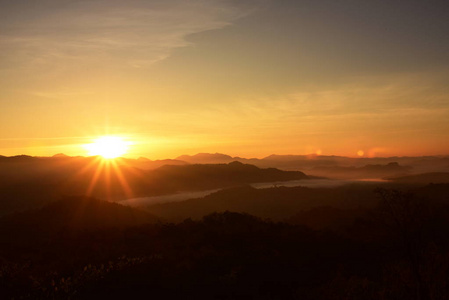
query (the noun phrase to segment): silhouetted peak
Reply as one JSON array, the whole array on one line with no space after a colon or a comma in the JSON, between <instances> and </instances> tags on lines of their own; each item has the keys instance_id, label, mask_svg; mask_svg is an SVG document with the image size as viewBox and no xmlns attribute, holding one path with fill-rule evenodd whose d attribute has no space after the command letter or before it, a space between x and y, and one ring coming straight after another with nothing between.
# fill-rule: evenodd
<instances>
[{"instance_id":1,"label":"silhouetted peak","mask_svg":"<svg viewBox=\"0 0 449 300\"><path fill-rule=\"evenodd\" d=\"M176 158L176 160L180 160L185 161L191 163L199 163L203 164L214 163L227 163L232 161L236 159L226 154L217 153L211 154L213 153L199 153L192 156L188 155L183 155Z\"/></svg>"},{"instance_id":2,"label":"silhouetted peak","mask_svg":"<svg viewBox=\"0 0 449 300\"><path fill-rule=\"evenodd\" d=\"M19 155L15 156L1 156L2 161L9 162L26 162L30 161L39 160L37 159L39 158L26 155Z\"/></svg>"},{"instance_id":3,"label":"silhouetted peak","mask_svg":"<svg viewBox=\"0 0 449 300\"><path fill-rule=\"evenodd\" d=\"M145 157L139 157L137 160L137 161L142 162L150 162L151 160Z\"/></svg>"},{"instance_id":4,"label":"silhouetted peak","mask_svg":"<svg viewBox=\"0 0 449 300\"><path fill-rule=\"evenodd\" d=\"M225 154L219 153L199 153L193 156L196 157L220 157L233 158L230 156Z\"/></svg>"},{"instance_id":5,"label":"silhouetted peak","mask_svg":"<svg viewBox=\"0 0 449 300\"><path fill-rule=\"evenodd\" d=\"M232 159L232 157L228 155L219 153L198 153L194 155L183 155L178 157L177 159L186 158L227 158Z\"/></svg>"},{"instance_id":6,"label":"silhouetted peak","mask_svg":"<svg viewBox=\"0 0 449 300\"><path fill-rule=\"evenodd\" d=\"M268 156L262 159L265 160L277 160L284 161L291 160L304 159L308 157L305 155L281 155L273 154Z\"/></svg>"},{"instance_id":7,"label":"silhouetted peak","mask_svg":"<svg viewBox=\"0 0 449 300\"><path fill-rule=\"evenodd\" d=\"M59 153L52 156L53 157L57 158L60 157L70 157L68 156L63 153Z\"/></svg>"}]
</instances>

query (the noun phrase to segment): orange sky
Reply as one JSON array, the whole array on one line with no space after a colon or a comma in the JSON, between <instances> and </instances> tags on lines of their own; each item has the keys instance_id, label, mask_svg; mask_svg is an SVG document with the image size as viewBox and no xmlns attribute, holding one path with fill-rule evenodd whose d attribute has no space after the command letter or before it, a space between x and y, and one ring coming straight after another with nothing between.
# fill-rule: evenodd
<instances>
[{"instance_id":1,"label":"orange sky","mask_svg":"<svg viewBox=\"0 0 449 300\"><path fill-rule=\"evenodd\" d=\"M438 1L432 6L422 6L422 2L413 0L406 3L380 4L377 0L356 4L350 0L321 2L253 0L244 2L217 0L118 1L95 0L89 1L49 0L41 1L0 1L0 156L22 154L48 156L61 152L71 155L87 155L85 144L102 135L122 136L131 143L127 157L169 158L201 152L219 152L242 157L262 157L272 154L315 154L357 156L358 150L369 156L449 154L449 52L447 7Z\"/></svg>"}]
</instances>

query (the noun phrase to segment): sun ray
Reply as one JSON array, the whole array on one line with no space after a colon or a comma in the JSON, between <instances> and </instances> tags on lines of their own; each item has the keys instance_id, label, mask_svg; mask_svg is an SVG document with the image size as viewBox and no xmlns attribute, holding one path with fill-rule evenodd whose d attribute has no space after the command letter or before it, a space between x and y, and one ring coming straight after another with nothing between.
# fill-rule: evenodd
<instances>
[{"instance_id":1,"label":"sun ray","mask_svg":"<svg viewBox=\"0 0 449 300\"><path fill-rule=\"evenodd\" d=\"M115 172L114 173L117 177L128 199L133 197L133 195L132 191L127 181L120 168L116 163L115 161L111 161L112 166Z\"/></svg>"},{"instance_id":2,"label":"sun ray","mask_svg":"<svg viewBox=\"0 0 449 300\"><path fill-rule=\"evenodd\" d=\"M99 165L101 162L102 161L100 157L97 156L86 165L82 168L74 175L75 177L80 176L85 173L90 169L96 164Z\"/></svg>"},{"instance_id":3,"label":"sun ray","mask_svg":"<svg viewBox=\"0 0 449 300\"><path fill-rule=\"evenodd\" d=\"M104 167L105 162L103 161L101 161L98 166L96 171L90 182L89 186L86 192L87 197L88 196L91 196L92 193Z\"/></svg>"},{"instance_id":4,"label":"sun ray","mask_svg":"<svg viewBox=\"0 0 449 300\"><path fill-rule=\"evenodd\" d=\"M129 183L128 175L134 178L138 177L142 178L143 174L125 159L120 157L114 158L118 153L123 153L123 149L132 143L122 141L124 139L108 136L96 139L93 144L84 145L86 149L95 149L99 151L95 156L83 158L80 158L80 161L74 161L75 166L79 166L78 170L74 170L73 174L67 183L68 188L72 185L82 185L85 189L85 195L88 197L99 197L111 201L118 197L121 198L123 197L132 198L134 193ZM108 152L110 148L118 147L120 151L112 152ZM118 142L120 144L108 143L111 141ZM81 165L77 164L82 162L86 162ZM97 188L100 184L101 188ZM104 141L109 141L105 144Z\"/></svg>"},{"instance_id":5,"label":"sun ray","mask_svg":"<svg viewBox=\"0 0 449 300\"><path fill-rule=\"evenodd\" d=\"M141 178L145 177L144 176L141 171L143 170L141 170L136 168L132 165L122 158L119 157L114 160L117 163L117 167L121 167L121 165L124 165L130 173Z\"/></svg>"},{"instance_id":6,"label":"sun ray","mask_svg":"<svg viewBox=\"0 0 449 300\"><path fill-rule=\"evenodd\" d=\"M73 175L70 176L66 182L65 185L64 189L66 190L70 190L72 185L75 185L80 183L80 179L82 180L84 176L82 175L87 175L86 173L95 168L98 168L98 166L101 162L101 158L97 156L98 157L88 158L82 158L82 160L81 161L77 158L73 158L72 163L76 167L78 167L78 170L74 171ZM88 159L90 159L91 160L86 163L84 162ZM81 162L82 164L80 167Z\"/></svg>"},{"instance_id":7,"label":"sun ray","mask_svg":"<svg viewBox=\"0 0 449 300\"><path fill-rule=\"evenodd\" d=\"M107 198L110 199L111 197L111 162L107 161L105 161L104 168L104 186L105 184Z\"/></svg>"}]
</instances>

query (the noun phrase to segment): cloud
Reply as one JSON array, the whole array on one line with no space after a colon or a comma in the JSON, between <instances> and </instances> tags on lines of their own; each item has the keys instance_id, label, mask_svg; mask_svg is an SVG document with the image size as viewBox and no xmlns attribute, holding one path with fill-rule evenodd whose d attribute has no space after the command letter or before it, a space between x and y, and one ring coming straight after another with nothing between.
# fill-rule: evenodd
<instances>
[{"instance_id":1,"label":"cloud","mask_svg":"<svg viewBox=\"0 0 449 300\"><path fill-rule=\"evenodd\" d=\"M228 1L212 0L184 0L144 1L133 0L127 1L102 0L82 1L67 1L54 0L41 2L37 5L30 1L17 1L22 4L3 6L0 41L2 59L1 68L11 68L37 66L53 67L52 66L84 63L112 65L120 65L126 67L146 67L169 56L174 49L190 45L186 37L192 34L225 27L249 12L248 7L239 6Z\"/></svg>"},{"instance_id":2,"label":"cloud","mask_svg":"<svg viewBox=\"0 0 449 300\"><path fill-rule=\"evenodd\" d=\"M429 112L446 112L449 108L449 89L445 80L441 80L444 74L439 73L420 72L422 73L410 73L376 76L365 78L354 78L353 81L331 87L324 87L316 86L299 88L293 92L267 97L240 97L234 104L237 112L244 111L258 118L264 115L270 116L276 121L283 121L313 118L345 118L349 116L370 116L393 115L398 113L415 115L419 113L425 114Z\"/></svg>"}]
</instances>

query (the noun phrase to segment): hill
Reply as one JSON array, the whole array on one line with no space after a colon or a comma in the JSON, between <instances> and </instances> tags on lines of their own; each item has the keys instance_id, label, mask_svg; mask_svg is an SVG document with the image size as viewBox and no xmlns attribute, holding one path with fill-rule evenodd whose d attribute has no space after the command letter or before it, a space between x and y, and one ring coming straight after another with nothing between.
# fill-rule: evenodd
<instances>
[{"instance_id":1,"label":"hill","mask_svg":"<svg viewBox=\"0 0 449 300\"><path fill-rule=\"evenodd\" d=\"M153 180L160 181L166 184L170 184L178 190L198 189L224 187L239 185L250 183L293 180L310 179L307 175L299 171L284 171L273 168L262 169L252 165L240 163L235 161L228 164L200 164L180 166L173 166L167 165L157 169L152 172Z\"/></svg>"},{"instance_id":2,"label":"hill","mask_svg":"<svg viewBox=\"0 0 449 300\"><path fill-rule=\"evenodd\" d=\"M379 200L373 192L374 187L371 185L360 185L354 186L349 186L334 188L279 187L264 189L258 189L247 186L233 188L222 190L201 198L192 199L185 201L150 205L146 207L149 212L163 219L171 221L181 221L187 218L199 219L204 216L213 212L218 212L231 211L248 213L263 218L269 218L278 221L284 220L303 210L309 210L316 207L325 206L329 206L347 209L349 208L368 207L374 207ZM363 203L359 199L364 199Z\"/></svg>"},{"instance_id":3,"label":"hill","mask_svg":"<svg viewBox=\"0 0 449 300\"><path fill-rule=\"evenodd\" d=\"M425 173L413 175L396 177L385 178L387 179L394 182L406 183L417 184L426 184L435 183L433 184L442 183L449 183L449 172L433 172L429 173Z\"/></svg>"},{"instance_id":4,"label":"hill","mask_svg":"<svg viewBox=\"0 0 449 300\"><path fill-rule=\"evenodd\" d=\"M176 222L188 218L199 219L208 214L215 212L234 211L232 212L247 213L262 218L267 218L277 221L294 220L299 225L298 218L303 219L305 225L318 228L315 223L325 223L322 219L329 219L343 224L346 216L341 210L352 210L351 214L355 216L364 210L376 207L380 204L381 196L377 191L381 189L389 189L407 191L414 194L416 198L428 202L432 199L433 206L446 204L449 191L449 184L436 184L424 186L416 186L408 184L383 182L375 183L360 183L329 188L285 187L277 187L262 189L257 189L250 186L243 186L221 190L201 198L197 198L179 202L153 204L140 207L161 219ZM335 223L333 227L339 227Z\"/></svg>"},{"instance_id":5,"label":"hill","mask_svg":"<svg viewBox=\"0 0 449 300\"><path fill-rule=\"evenodd\" d=\"M168 195L183 191L197 191L221 188L251 183L304 179L309 177L301 172L291 172L274 169L261 169L257 167L237 162L226 164L204 165L165 165L153 170L147 170L138 168L129 163L126 159L117 159L113 161L106 161L96 157L58 157L49 158L21 157L1 158L0 163L0 215L29 208L35 208L66 195L73 196L86 195L112 201L148 196Z\"/></svg>"},{"instance_id":6,"label":"hill","mask_svg":"<svg viewBox=\"0 0 449 300\"><path fill-rule=\"evenodd\" d=\"M209 153L199 153L197 154L192 156L188 155L183 155L176 158L176 160L184 161L193 164L214 164L227 163L238 160L237 159L237 158L229 156L229 155L218 153L213 154Z\"/></svg>"},{"instance_id":7,"label":"hill","mask_svg":"<svg viewBox=\"0 0 449 300\"><path fill-rule=\"evenodd\" d=\"M0 218L0 231L3 237L9 236L13 237L22 234L28 233L33 235L42 232L47 233L71 230L80 231L78 230L109 228L113 227L117 228L121 228L149 223L155 223L157 218L145 211L117 204L88 197L67 197L50 203L39 209L29 210L24 212L11 214Z\"/></svg>"},{"instance_id":8,"label":"hill","mask_svg":"<svg viewBox=\"0 0 449 300\"><path fill-rule=\"evenodd\" d=\"M91 198L67 198L47 205L41 209L14 214L0 219L0 295L5 299L141 299L152 297L175 299L376 299L383 293L389 296L384 299L432 299L431 295L438 295L437 299L447 299L449 263L448 259L449 210L447 199L449 184L435 184L404 192L393 190L384 190L388 204L366 196L373 194L372 186L356 186L334 189L279 188L256 190L248 187L229 189L203 200L200 204L217 202L240 209L249 203L254 210L279 213L273 210L276 203L292 216L287 223L275 222L250 215L227 211L209 214L198 220L187 219L177 224L159 222L151 224L155 218L139 211ZM424 297L416 296L417 277L413 277L412 268L416 268L423 277L419 284L426 288Z\"/></svg>"},{"instance_id":9,"label":"hill","mask_svg":"<svg viewBox=\"0 0 449 300\"><path fill-rule=\"evenodd\" d=\"M402 166L395 162L391 162L385 165L377 164L375 165L371 164L360 167L327 166L317 167L310 170L309 169L309 173L314 175L321 176L325 176L333 178L344 179L368 179L381 178L395 176L401 176L410 174L412 168L408 166Z\"/></svg>"},{"instance_id":10,"label":"hill","mask_svg":"<svg viewBox=\"0 0 449 300\"><path fill-rule=\"evenodd\" d=\"M309 173L313 168L330 167L361 168L370 165L386 165L396 162L402 166L411 168L412 173L437 172L449 172L449 156L429 156L407 157L349 157L330 155L318 155L314 154L304 155L279 155L273 154L263 158L250 158L234 157L224 154L217 153L213 154L209 153L200 153L195 155L181 155L175 159L191 163L209 164L222 163L228 163L234 161L255 165L264 168L272 167L284 170L300 170ZM345 178L349 178L348 174Z\"/></svg>"}]
</instances>

